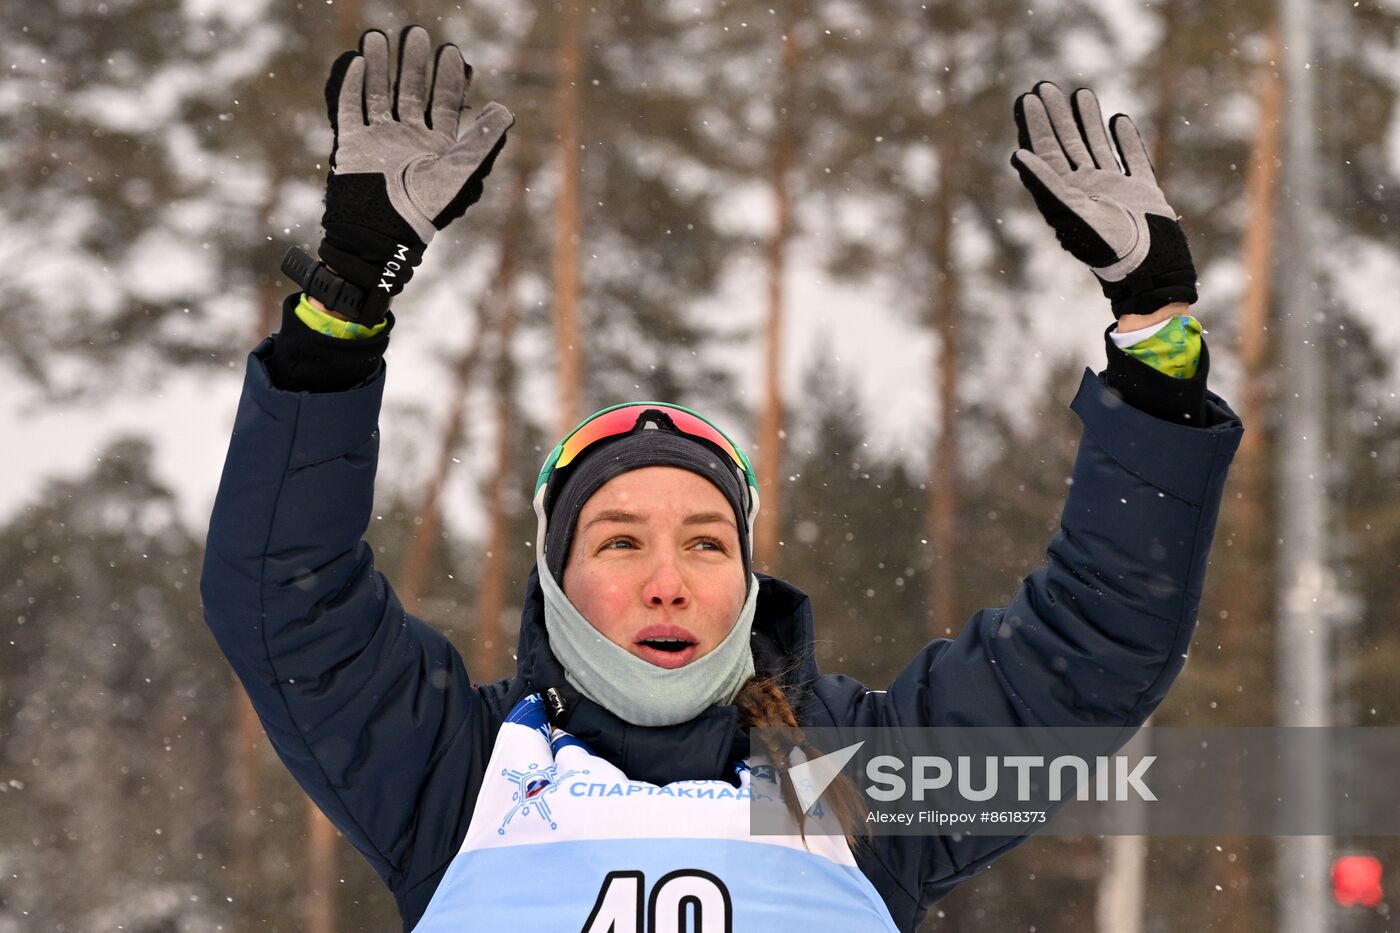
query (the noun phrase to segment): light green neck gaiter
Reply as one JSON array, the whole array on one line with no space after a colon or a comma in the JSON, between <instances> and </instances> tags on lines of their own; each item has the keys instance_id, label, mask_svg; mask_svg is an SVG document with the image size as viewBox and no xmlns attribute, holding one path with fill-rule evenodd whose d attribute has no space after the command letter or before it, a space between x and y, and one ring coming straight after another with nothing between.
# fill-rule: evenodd
<instances>
[{"instance_id":1,"label":"light green neck gaiter","mask_svg":"<svg viewBox=\"0 0 1400 933\"><path fill-rule=\"evenodd\" d=\"M572 604L548 569L544 551L546 526L541 493L535 501L538 524L536 547L538 576L544 596L545 624L552 651L564 669L567 681L582 694L625 721L640 726L669 726L693 719L711 705L731 703L755 671L750 640L758 590L758 579L750 574L748 594L731 631L715 649L698 660L670 671L637 657L605 637Z\"/></svg>"}]
</instances>

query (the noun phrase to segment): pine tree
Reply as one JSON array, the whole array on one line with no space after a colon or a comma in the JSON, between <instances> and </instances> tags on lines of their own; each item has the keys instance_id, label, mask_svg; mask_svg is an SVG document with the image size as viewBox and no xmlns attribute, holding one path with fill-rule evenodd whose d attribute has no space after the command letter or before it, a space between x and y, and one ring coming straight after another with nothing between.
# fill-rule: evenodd
<instances>
[{"instance_id":1,"label":"pine tree","mask_svg":"<svg viewBox=\"0 0 1400 933\"><path fill-rule=\"evenodd\" d=\"M0 560L7 574L0 600L0 770L6 782L0 796L0 859L7 867L0 888L0 925L43 929L157 928L157 924L211 926L223 920L227 793L223 736L229 692L223 664L199 617L199 544L181 524L173 494L152 475L150 446L127 437L106 447L86 475L52 483L0 533Z\"/></svg>"}]
</instances>

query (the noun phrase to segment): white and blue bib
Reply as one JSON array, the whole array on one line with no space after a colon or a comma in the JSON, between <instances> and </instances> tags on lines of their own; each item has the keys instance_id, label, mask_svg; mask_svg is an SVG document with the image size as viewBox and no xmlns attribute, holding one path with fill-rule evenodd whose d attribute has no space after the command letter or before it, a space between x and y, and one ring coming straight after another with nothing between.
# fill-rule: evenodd
<instances>
[{"instance_id":1,"label":"white and blue bib","mask_svg":"<svg viewBox=\"0 0 1400 933\"><path fill-rule=\"evenodd\" d=\"M768 933L833 929L887 933L897 930L881 898L858 867L844 839L839 835L777 836L750 836L748 806L751 793L779 794L770 768L760 759L736 765L739 787L720 780L676 782L662 786L632 780L571 735L549 726L539 694L517 703L500 729L463 845L446 872L414 933L508 930L520 933Z\"/></svg>"}]
</instances>

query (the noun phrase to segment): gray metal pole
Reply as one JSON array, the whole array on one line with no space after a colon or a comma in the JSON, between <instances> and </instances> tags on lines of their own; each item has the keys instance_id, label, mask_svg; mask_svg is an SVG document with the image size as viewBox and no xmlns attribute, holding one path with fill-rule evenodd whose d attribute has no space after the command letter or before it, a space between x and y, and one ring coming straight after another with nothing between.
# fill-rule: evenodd
<instances>
[{"instance_id":1,"label":"gray metal pole","mask_svg":"<svg viewBox=\"0 0 1400 933\"><path fill-rule=\"evenodd\" d=\"M1142 933L1145 919L1145 896L1147 876L1148 837L1144 834L1105 836L1103 842L1104 870L1100 880L1096 908L1096 933ZM1130 747L1135 757L1151 751L1152 722L1150 718L1133 738ZM1142 834L1146 831L1146 811L1141 801L1122 805L1133 809L1126 816Z\"/></svg>"},{"instance_id":2,"label":"gray metal pole","mask_svg":"<svg viewBox=\"0 0 1400 933\"><path fill-rule=\"evenodd\" d=\"M1314 244L1320 217L1316 181L1317 116L1314 97L1311 0L1279 0L1286 86L1284 192L1286 286L1281 293L1286 396L1281 399L1283 418L1279 433L1279 569L1282 586L1277 646L1277 707L1280 726L1324 727L1332 724L1330 667L1332 619L1336 590L1329 564L1327 526L1327 472L1325 464L1323 350L1330 329L1316 272ZM1281 837L1276 874L1279 933L1326 933L1330 928L1329 876L1330 836ZM1310 790L1299 803L1318 821L1324 814L1323 755L1298 755L1284 766Z\"/></svg>"}]
</instances>

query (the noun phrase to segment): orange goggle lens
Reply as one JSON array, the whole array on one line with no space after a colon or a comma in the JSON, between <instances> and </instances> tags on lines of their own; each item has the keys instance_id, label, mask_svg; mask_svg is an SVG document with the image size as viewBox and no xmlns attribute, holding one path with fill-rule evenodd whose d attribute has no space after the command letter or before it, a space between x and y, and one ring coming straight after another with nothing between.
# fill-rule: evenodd
<instances>
[{"instance_id":1,"label":"orange goggle lens","mask_svg":"<svg viewBox=\"0 0 1400 933\"><path fill-rule=\"evenodd\" d=\"M591 445L606 438L629 433L635 428L639 418L647 411L663 413L675 428L682 433L711 442L725 452L742 471L748 472L747 464L731 442L712 425L687 411L663 405L642 404L627 406L605 412L584 424L565 440L554 468L562 469Z\"/></svg>"}]
</instances>

